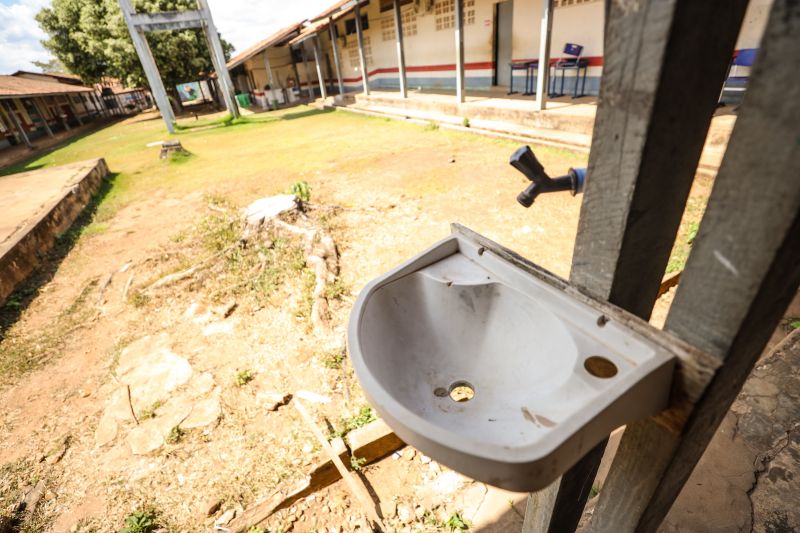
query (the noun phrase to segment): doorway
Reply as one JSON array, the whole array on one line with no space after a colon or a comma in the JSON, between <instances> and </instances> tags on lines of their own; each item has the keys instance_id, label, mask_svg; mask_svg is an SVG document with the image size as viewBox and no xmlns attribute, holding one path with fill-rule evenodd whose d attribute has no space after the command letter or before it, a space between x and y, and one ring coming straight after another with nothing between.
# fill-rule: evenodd
<instances>
[{"instance_id":1,"label":"doorway","mask_svg":"<svg viewBox=\"0 0 800 533\"><path fill-rule=\"evenodd\" d=\"M495 48L494 61L495 65L493 85L504 87L508 86L511 74L510 64L512 57L512 37L513 15L513 0L505 0L496 4L494 22Z\"/></svg>"}]
</instances>

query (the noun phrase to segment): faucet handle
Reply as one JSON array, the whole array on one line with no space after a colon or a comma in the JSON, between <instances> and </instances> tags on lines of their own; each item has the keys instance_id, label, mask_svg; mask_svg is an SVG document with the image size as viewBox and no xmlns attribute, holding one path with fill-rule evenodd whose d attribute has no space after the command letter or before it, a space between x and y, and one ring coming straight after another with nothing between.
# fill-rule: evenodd
<instances>
[{"instance_id":1,"label":"faucet handle","mask_svg":"<svg viewBox=\"0 0 800 533\"><path fill-rule=\"evenodd\" d=\"M550 178L545 171L543 166L538 160L529 146L522 146L513 153L510 159L509 163L515 168L525 175L532 182L541 184L549 182Z\"/></svg>"}]
</instances>

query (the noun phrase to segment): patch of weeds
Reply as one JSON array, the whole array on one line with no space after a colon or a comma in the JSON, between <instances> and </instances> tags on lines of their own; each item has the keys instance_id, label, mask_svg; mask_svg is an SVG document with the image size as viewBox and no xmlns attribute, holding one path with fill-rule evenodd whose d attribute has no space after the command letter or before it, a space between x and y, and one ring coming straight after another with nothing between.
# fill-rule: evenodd
<instances>
[{"instance_id":1,"label":"patch of weeds","mask_svg":"<svg viewBox=\"0 0 800 533\"><path fill-rule=\"evenodd\" d=\"M174 426L170 431L165 440L166 444L174 445L180 442L186 434L184 430L178 426Z\"/></svg>"},{"instance_id":2,"label":"patch of weeds","mask_svg":"<svg viewBox=\"0 0 800 533\"><path fill-rule=\"evenodd\" d=\"M800 329L800 319L796 319L798 318L791 320L790 324L789 324L792 329Z\"/></svg>"},{"instance_id":3,"label":"patch of weeds","mask_svg":"<svg viewBox=\"0 0 800 533\"><path fill-rule=\"evenodd\" d=\"M178 244L184 242L188 236L188 234L186 230L182 230L170 236L170 240L174 243Z\"/></svg>"},{"instance_id":4,"label":"patch of weeds","mask_svg":"<svg viewBox=\"0 0 800 533\"><path fill-rule=\"evenodd\" d=\"M248 531L248 533L268 533L267 530L264 529L256 526L251 526Z\"/></svg>"},{"instance_id":5,"label":"patch of weeds","mask_svg":"<svg viewBox=\"0 0 800 533\"><path fill-rule=\"evenodd\" d=\"M439 130L439 124L436 122L430 121L432 122L430 122L424 126L424 130L427 131L435 131Z\"/></svg>"},{"instance_id":6,"label":"patch of weeds","mask_svg":"<svg viewBox=\"0 0 800 533\"><path fill-rule=\"evenodd\" d=\"M156 513L151 509L147 509L134 512L127 516L123 527L118 533L152 533L159 527Z\"/></svg>"},{"instance_id":7,"label":"patch of weeds","mask_svg":"<svg viewBox=\"0 0 800 533\"><path fill-rule=\"evenodd\" d=\"M38 288L34 286L23 286L9 296L4 306L10 309L16 309L22 307L23 303L30 300L38 294Z\"/></svg>"},{"instance_id":8,"label":"patch of weeds","mask_svg":"<svg viewBox=\"0 0 800 533\"><path fill-rule=\"evenodd\" d=\"M236 374L235 381L236 386L241 387L246 385L251 382L254 378L253 373L248 369L240 371Z\"/></svg>"},{"instance_id":9,"label":"patch of weeds","mask_svg":"<svg viewBox=\"0 0 800 533\"><path fill-rule=\"evenodd\" d=\"M377 418L376 414L370 406L362 406L356 415L346 418L341 418L339 422L341 429L333 433L331 438L341 437L354 430L362 427L376 420Z\"/></svg>"},{"instance_id":10,"label":"patch of weeds","mask_svg":"<svg viewBox=\"0 0 800 533\"><path fill-rule=\"evenodd\" d=\"M241 222L238 217L234 217L221 214L214 214L202 218L197 227L198 231L205 246L210 252L218 252L234 246L239 240L242 230Z\"/></svg>"},{"instance_id":11,"label":"patch of weeds","mask_svg":"<svg viewBox=\"0 0 800 533\"><path fill-rule=\"evenodd\" d=\"M465 117L463 117L462 122L462 126L466 128L469 128L470 126L470 122L469 118Z\"/></svg>"},{"instance_id":12,"label":"patch of weeds","mask_svg":"<svg viewBox=\"0 0 800 533\"><path fill-rule=\"evenodd\" d=\"M591 488L589 497L590 499L596 497L600 492L600 487L594 484Z\"/></svg>"},{"instance_id":13,"label":"patch of weeds","mask_svg":"<svg viewBox=\"0 0 800 533\"><path fill-rule=\"evenodd\" d=\"M696 237L699 230L699 221L693 221L688 224L686 234L687 232L686 239L686 244L692 245Z\"/></svg>"},{"instance_id":14,"label":"patch of weeds","mask_svg":"<svg viewBox=\"0 0 800 533\"><path fill-rule=\"evenodd\" d=\"M296 313L297 318L310 318L314 300L313 295L313 291L316 281L315 275L314 271L309 268L304 268L301 273L302 289L302 297L300 307Z\"/></svg>"},{"instance_id":15,"label":"patch of weeds","mask_svg":"<svg viewBox=\"0 0 800 533\"><path fill-rule=\"evenodd\" d=\"M345 357L345 353L340 350L335 350L322 354L321 358L323 366L329 369L340 370Z\"/></svg>"},{"instance_id":16,"label":"patch of weeds","mask_svg":"<svg viewBox=\"0 0 800 533\"><path fill-rule=\"evenodd\" d=\"M150 302L150 297L146 294L138 290L134 290L129 294L128 298L128 302L136 308L140 308L145 306Z\"/></svg>"},{"instance_id":17,"label":"patch of weeds","mask_svg":"<svg viewBox=\"0 0 800 533\"><path fill-rule=\"evenodd\" d=\"M227 208L234 207L230 201L227 197L221 194L215 193L207 193L203 195L203 200L207 203L213 206Z\"/></svg>"},{"instance_id":18,"label":"patch of weeds","mask_svg":"<svg viewBox=\"0 0 800 533\"><path fill-rule=\"evenodd\" d=\"M444 525L448 530L452 532L459 531L467 531L470 527L469 523L465 520L459 512L455 512L445 521Z\"/></svg>"},{"instance_id":19,"label":"patch of weeds","mask_svg":"<svg viewBox=\"0 0 800 533\"><path fill-rule=\"evenodd\" d=\"M351 454L350 460L350 464L352 469L357 472L360 471L367 460L366 458L358 458Z\"/></svg>"},{"instance_id":20,"label":"patch of weeds","mask_svg":"<svg viewBox=\"0 0 800 533\"><path fill-rule=\"evenodd\" d=\"M328 300L337 300L341 298L347 291L345 286L341 280L338 279L332 283L326 284L324 291L325 298Z\"/></svg>"},{"instance_id":21,"label":"patch of weeds","mask_svg":"<svg viewBox=\"0 0 800 533\"><path fill-rule=\"evenodd\" d=\"M308 181L298 181L293 184L289 193L293 194L303 202L310 202L311 188L307 182Z\"/></svg>"},{"instance_id":22,"label":"patch of weeds","mask_svg":"<svg viewBox=\"0 0 800 533\"><path fill-rule=\"evenodd\" d=\"M185 163L189 161L193 156L193 154L184 149L184 150L171 151L168 155L167 160L170 164L180 165Z\"/></svg>"},{"instance_id":23,"label":"patch of weeds","mask_svg":"<svg viewBox=\"0 0 800 533\"><path fill-rule=\"evenodd\" d=\"M141 411L138 415L139 421L157 417L156 416L156 412L164 403L160 400L156 400L153 404Z\"/></svg>"}]
</instances>

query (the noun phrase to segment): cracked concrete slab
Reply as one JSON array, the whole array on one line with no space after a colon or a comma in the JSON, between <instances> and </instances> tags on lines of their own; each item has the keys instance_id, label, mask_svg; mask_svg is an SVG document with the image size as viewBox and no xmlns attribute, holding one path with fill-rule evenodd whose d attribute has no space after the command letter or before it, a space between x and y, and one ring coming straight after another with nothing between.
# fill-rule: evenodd
<instances>
[{"instance_id":1,"label":"cracked concrete slab","mask_svg":"<svg viewBox=\"0 0 800 533\"><path fill-rule=\"evenodd\" d=\"M794 330L758 363L660 529L666 532L689 531L695 532L750 531L777 533L800 531L800 507L797 502L800 491L800 372L800 330Z\"/></svg>"}]
</instances>

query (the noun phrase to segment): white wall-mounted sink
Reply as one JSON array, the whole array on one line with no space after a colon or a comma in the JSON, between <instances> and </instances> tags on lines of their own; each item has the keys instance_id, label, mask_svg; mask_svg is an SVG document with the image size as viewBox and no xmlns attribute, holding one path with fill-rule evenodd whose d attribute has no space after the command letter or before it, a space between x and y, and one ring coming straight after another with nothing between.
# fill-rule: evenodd
<instances>
[{"instance_id":1,"label":"white wall-mounted sink","mask_svg":"<svg viewBox=\"0 0 800 533\"><path fill-rule=\"evenodd\" d=\"M567 287L565 282L464 228L371 283L362 290L351 314L348 337L351 360L362 387L373 406L402 439L438 461L473 478L510 490L531 491L546 487L614 429L633 420L655 413L667 407L675 358L654 335L642 334L650 327L634 318L609 321L607 304L592 305L592 300Z\"/></svg>"}]
</instances>

